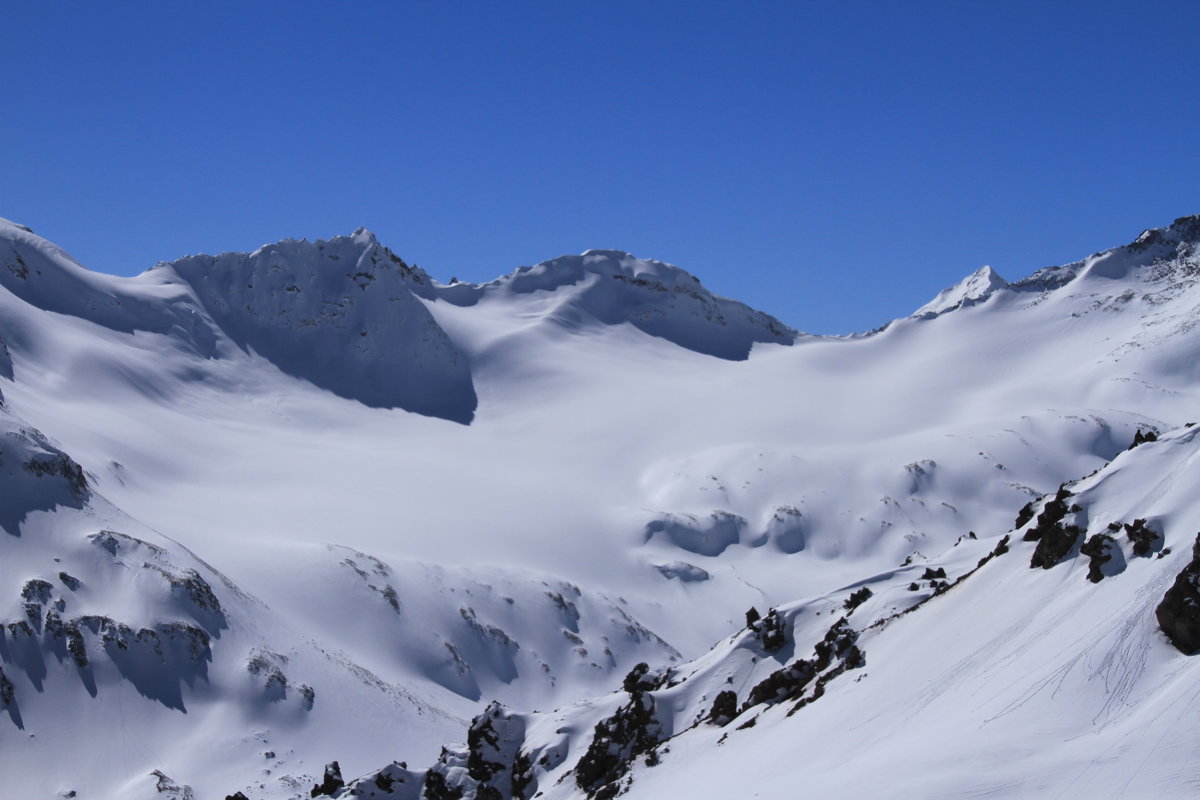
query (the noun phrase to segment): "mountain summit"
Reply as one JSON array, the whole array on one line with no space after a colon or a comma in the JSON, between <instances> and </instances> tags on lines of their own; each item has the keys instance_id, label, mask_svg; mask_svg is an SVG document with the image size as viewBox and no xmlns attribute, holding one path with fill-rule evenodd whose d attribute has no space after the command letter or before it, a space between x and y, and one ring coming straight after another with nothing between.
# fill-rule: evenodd
<instances>
[{"instance_id":1,"label":"mountain summit","mask_svg":"<svg viewBox=\"0 0 1200 800\"><path fill-rule=\"evenodd\" d=\"M954 286L943 290L931 301L912 314L916 317L931 316L968 304L980 302L993 294L997 290L1010 285L991 267L985 265Z\"/></svg>"}]
</instances>

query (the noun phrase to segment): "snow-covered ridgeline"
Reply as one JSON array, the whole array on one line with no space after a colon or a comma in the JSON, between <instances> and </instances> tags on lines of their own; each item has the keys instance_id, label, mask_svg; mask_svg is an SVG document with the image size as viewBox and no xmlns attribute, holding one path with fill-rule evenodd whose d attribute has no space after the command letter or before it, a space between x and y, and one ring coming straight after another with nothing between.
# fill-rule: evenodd
<instances>
[{"instance_id":1,"label":"snow-covered ridgeline","mask_svg":"<svg viewBox=\"0 0 1200 800\"><path fill-rule=\"evenodd\" d=\"M842 775L820 764L856 764L848 736L825 733L863 715L894 731L916 712L897 676L937 670L909 652L942 653L946 630L993 630L978 619L1008 607L998 587L980 601L947 603L1009 574L1022 600L994 622L1007 632L1046 603L1054 619L1084 626L1068 648L1038 656L1062 668L1101 623L1083 611L1102 596L1130 605L1119 635L1164 644L1152 612L1185 563L1190 509L1179 494L1152 495L1190 473L1183 432L1120 456L1138 431L1178 429L1195 411L1198 225L1187 217L1132 244L1010 284L979 274L920 314L861 338L799 337L773 319L708 293L683 270L609 250L564 257L485 284L440 285L362 232L321 242L282 242L249 254L191 257L127 280L92 274L24 228L0 223L0 380L5 406L0 587L10 599L0 660L12 701L0 715L0 763L27 794L62 796L85 787L122 796L216 795L239 787L251 798L306 796L331 758L375 787L460 786L479 795L479 775L571 796L613 785L613 762L592 745L598 721L618 751L657 751L663 766L635 771L634 793L688 780L738 794L716 770L727 750L748 764L772 747L778 703L751 702L759 721L736 736L702 720L739 714L757 686L802 679L825 695L780 724L815 747L804 775L836 787ZM931 750L875 750L930 766L906 785L952 794L975 779L945 768L932 754L959 741L1012 748L1021 730L1043 745L1060 741L1036 719L1002 710L980 722L978 685L1035 691L1021 653L972 639L961 674L987 676L950 695L963 713L916 726ZM1060 485L1117 459L1088 483L1069 487L1088 514L1066 521L1086 530L1048 570L1025 568L1041 543L1011 540L1021 570L1004 554L948 592L943 589L993 550L1018 508L1033 500L1035 521ZM496 698L515 710L488 710L473 735L500 748L486 763L538 753L514 773L471 764L472 748L437 754ZM1166 536L1166 557L1136 555L1124 526L1107 542L1096 537L1113 522ZM1148 689L1145 698L1107 704L1113 731L1167 698ZM1156 488L1122 507L1102 510L1118 474ZM1045 785L1084 756L1069 748L1043 756ZM777 612L727 640L749 606ZM864 587L873 593L834 631L847 601ZM934 593L934 600L884 626L869 625ZM1088 585L1049 597L1064 570ZM368 771L396 757L411 761L378 779ZM1168 797L1183 773L1167 770L1158 787ZM1101 695L1091 679L1079 702L1094 709ZM629 690L605 696L644 661ZM1170 466L1148 462L1154 452L1177 454ZM1122 757L1113 768L1153 775ZM564 774L584 760L584 782ZM1177 730L1150 719L1153 736ZM1022 703L1005 688L994 702Z\"/></svg>"}]
</instances>

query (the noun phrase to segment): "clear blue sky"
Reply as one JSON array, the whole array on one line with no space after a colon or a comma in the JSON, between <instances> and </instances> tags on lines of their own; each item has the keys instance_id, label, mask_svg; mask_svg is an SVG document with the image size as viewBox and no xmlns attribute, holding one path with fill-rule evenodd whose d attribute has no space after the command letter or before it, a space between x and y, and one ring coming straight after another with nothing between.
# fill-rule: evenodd
<instances>
[{"instance_id":1,"label":"clear blue sky","mask_svg":"<svg viewBox=\"0 0 1200 800\"><path fill-rule=\"evenodd\" d=\"M909 311L986 262L1010 279L1132 239L1142 230L1200 210L1200 1L1060 2L517 2L414 2L33 2L4 4L0 67L0 215L30 225L94 269L128 275L187 253L248 249L285 237L325 238L366 225L397 253L441 278L481 280L564 253L615 247L682 265L715 291L765 309L804 331L839 333L868 329Z\"/></svg>"}]
</instances>

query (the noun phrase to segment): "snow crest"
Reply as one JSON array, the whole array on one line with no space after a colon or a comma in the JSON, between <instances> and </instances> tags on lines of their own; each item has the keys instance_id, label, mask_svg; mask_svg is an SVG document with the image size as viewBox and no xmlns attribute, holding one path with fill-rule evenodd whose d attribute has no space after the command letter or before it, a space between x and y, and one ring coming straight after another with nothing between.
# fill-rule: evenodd
<instances>
[{"instance_id":1,"label":"snow crest","mask_svg":"<svg viewBox=\"0 0 1200 800\"><path fill-rule=\"evenodd\" d=\"M228 253L216 256L191 256L161 267L175 273L193 289L204 308L235 343L270 360L283 371L338 394L373 407L394 407L464 423L471 422L477 402L468 362L414 292L428 288L431 279L422 271L407 265L362 228L353 235L313 242L286 240L248 254Z\"/></svg>"}]
</instances>

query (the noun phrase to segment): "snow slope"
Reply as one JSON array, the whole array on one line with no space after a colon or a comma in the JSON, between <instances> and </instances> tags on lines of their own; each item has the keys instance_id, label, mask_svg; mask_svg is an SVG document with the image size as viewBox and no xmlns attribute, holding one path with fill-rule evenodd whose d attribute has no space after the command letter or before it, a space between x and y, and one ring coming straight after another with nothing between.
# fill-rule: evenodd
<instances>
[{"instance_id":1,"label":"snow slope","mask_svg":"<svg viewBox=\"0 0 1200 800\"><path fill-rule=\"evenodd\" d=\"M825 634L848 588L867 583L898 608L923 594L906 588L930 564L964 572L1011 527L1016 510L1115 460L1104 472L1148 488L1168 473L1142 453L1184 452L1189 433L1121 455L1139 430L1177 430L1194 416L1199 221L1185 217L1130 244L1011 283L983 270L914 314L870 335L813 338L705 289L682 269L611 250L559 258L485 284L439 284L362 232L319 242L287 241L247 254L193 256L126 280L91 273L25 228L0 222L0 375L7 434L0 587L12 602L4 644L0 659L14 698L0 724L0 762L29 796L184 796L303 796L335 757L349 778L401 757L413 763L407 787L493 698L519 710L526 737L572 718L561 769L572 768L590 745L593 725L630 701L611 692L638 662L728 677L735 661L739 696L771 662L747 650L744 610L782 608L797 658ZM1041 780L1053 787L1091 751L1046 745L1083 723L1043 724L1021 712L977 735L979 718L964 711L945 727L918 719L920 736L856 751L836 726L878 706L881 731L919 717L902 669L934 671L946 632L975 618L971 673L1025 691L1030 673L1021 657L989 643L1047 602L1085 631L1060 658L1103 659L1103 625L1047 588L1064 569L1017 571L1008 555L914 612L860 637L871 675L877 651L886 655L883 678L830 680L826 698L776 725L776 710L716 748L703 728L674 740L661 768L635 771L634 787L722 786L715 771L729 752L745 763L795 739L825 754L804 769L804 780L852 792L842 771L814 767L880 758L926 764L906 785L916 793L954 793L969 784L940 754L968 739L981 761L989 746L1014 748L1022 730L1041 751ZM1135 559L1111 582L1142 598L1128 636L1156 636L1144 613L1189 550L1188 533L1171 528L1169 558ZM1114 754L1113 767L1140 776L1131 785L1180 794L1187 779ZM1148 689L1109 728L1144 714L1152 735L1175 735L1152 711L1176 696ZM678 692L672 734L716 695L699 677ZM208 587L222 617L196 606L193 573ZM71 621L89 654L86 669L65 649ZM854 621L890 613L878 598L855 610ZM61 599L62 638L47 628L46 614ZM12 465L62 457L42 475ZM1083 588L1132 604L1107 581ZM1090 709L1103 691L1087 681L1079 702ZM560 796L581 796L578 782L563 781ZM1125 516L1152 514L1131 501ZM783 785L762 777L764 796ZM1188 520L1182 498L1169 513Z\"/></svg>"}]
</instances>

